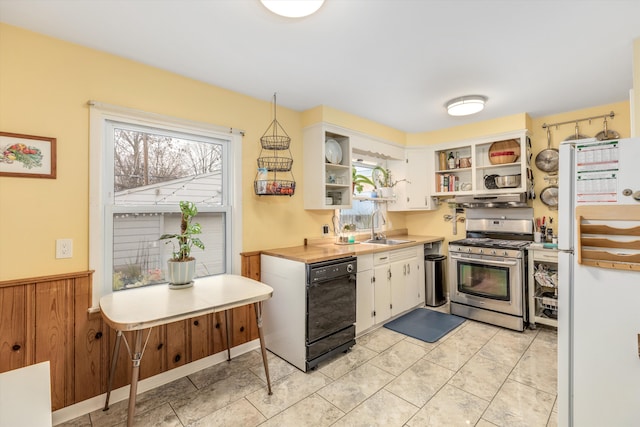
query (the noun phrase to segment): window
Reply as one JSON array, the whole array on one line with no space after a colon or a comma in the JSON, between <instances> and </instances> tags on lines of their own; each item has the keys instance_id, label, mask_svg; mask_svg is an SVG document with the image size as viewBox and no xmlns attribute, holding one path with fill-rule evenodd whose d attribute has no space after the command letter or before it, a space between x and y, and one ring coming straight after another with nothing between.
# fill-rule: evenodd
<instances>
[{"instance_id":1,"label":"window","mask_svg":"<svg viewBox=\"0 0 640 427\"><path fill-rule=\"evenodd\" d=\"M355 225L355 231L361 231L370 230L371 226L370 221L375 205L373 201L364 199L360 200L354 198L351 209L344 209L340 210L340 229L343 230L345 225ZM371 178L373 169L375 166L368 163L363 163L353 158L352 164L358 174ZM373 189L370 185L364 184L362 193L355 193L367 198Z\"/></svg>"},{"instance_id":2,"label":"window","mask_svg":"<svg viewBox=\"0 0 640 427\"><path fill-rule=\"evenodd\" d=\"M373 219L376 233L385 231L386 222L386 203L377 203L369 197L374 189L370 184L363 184L363 189L361 193L357 193L353 201L351 209L342 209L339 213L339 223L337 226L336 233L347 230L363 233L371 231L371 221ZM386 161L380 158L358 154L358 159L352 159L352 165L358 174L372 179L373 171L376 166L386 166ZM373 213L377 210L378 214L373 218Z\"/></svg>"},{"instance_id":3,"label":"window","mask_svg":"<svg viewBox=\"0 0 640 427\"><path fill-rule=\"evenodd\" d=\"M240 182L233 166L239 163L239 136L201 124L120 109L93 106L91 123L91 191L93 203L91 207L90 262L101 284L100 295L135 287L166 283L166 263L174 249L171 241L158 241L160 234L178 232L180 220L179 201L186 200L194 202L199 211L193 222L199 222L204 233L199 236L205 246L205 251L194 247L192 255L197 259L196 277L228 273L234 269L232 248L238 247L240 224L233 221L240 218L234 183Z\"/></svg>"}]
</instances>

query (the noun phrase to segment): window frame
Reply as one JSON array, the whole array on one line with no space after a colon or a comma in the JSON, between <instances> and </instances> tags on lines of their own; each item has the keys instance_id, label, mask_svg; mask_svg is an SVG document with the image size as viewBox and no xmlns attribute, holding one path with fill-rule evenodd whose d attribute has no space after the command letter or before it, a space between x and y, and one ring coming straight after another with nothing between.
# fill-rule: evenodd
<instances>
[{"instance_id":1,"label":"window frame","mask_svg":"<svg viewBox=\"0 0 640 427\"><path fill-rule=\"evenodd\" d=\"M173 117L90 101L90 163L89 240L89 268L94 271L92 302L94 308L98 307L100 297L112 292L112 273L109 269L113 261L107 261L108 249L113 241L113 224L111 220L114 210L114 206L109 199L113 197L113 188L106 188L114 181L105 174L113 174L112 166L113 148L107 139L108 130L112 121L151 128L165 129L172 132L198 135L225 141L226 146L223 169L228 170L223 179L224 186L222 207L199 207L200 212L225 212L226 245L225 268L227 273L240 274L240 253L242 249L242 202L241 195L242 131ZM153 207L149 205L149 210L154 211Z\"/></svg>"}]
</instances>

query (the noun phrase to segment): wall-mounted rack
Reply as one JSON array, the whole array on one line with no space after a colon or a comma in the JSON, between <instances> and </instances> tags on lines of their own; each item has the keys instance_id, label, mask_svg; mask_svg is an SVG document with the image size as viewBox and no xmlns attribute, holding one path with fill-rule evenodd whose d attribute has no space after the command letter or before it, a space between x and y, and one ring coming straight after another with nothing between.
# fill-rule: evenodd
<instances>
[{"instance_id":1,"label":"wall-mounted rack","mask_svg":"<svg viewBox=\"0 0 640 427\"><path fill-rule=\"evenodd\" d=\"M577 255L578 263L595 267L627 270L640 271L640 205L592 206L594 205L576 207L577 233L578 246ZM622 221L627 228L613 225ZM629 227L630 223L636 226Z\"/></svg>"},{"instance_id":2,"label":"wall-mounted rack","mask_svg":"<svg viewBox=\"0 0 640 427\"><path fill-rule=\"evenodd\" d=\"M615 114L612 110L609 114L600 115L584 118L578 119L562 122L553 123L549 124L545 123L542 126L543 129L546 129L550 127L556 127L567 124L576 124L580 122L589 121L590 124L592 120L599 119L614 118Z\"/></svg>"}]
</instances>

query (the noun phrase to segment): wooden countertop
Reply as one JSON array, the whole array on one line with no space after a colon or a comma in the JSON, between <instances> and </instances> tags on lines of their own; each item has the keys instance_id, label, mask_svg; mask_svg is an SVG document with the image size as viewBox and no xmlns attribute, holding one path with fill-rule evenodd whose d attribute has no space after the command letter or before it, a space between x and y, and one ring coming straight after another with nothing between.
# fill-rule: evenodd
<instances>
[{"instance_id":1,"label":"wooden countertop","mask_svg":"<svg viewBox=\"0 0 640 427\"><path fill-rule=\"evenodd\" d=\"M317 243L292 247L262 250L261 253L272 256L284 258L305 263L312 263L352 256L357 256L372 253L400 249L423 244L443 241L444 237L434 236L402 235L387 236L394 239L410 240L411 242L394 245L382 245L376 244L358 243L346 245L339 245L335 244L335 238L326 238L327 243Z\"/></svg>"}]
</instances>

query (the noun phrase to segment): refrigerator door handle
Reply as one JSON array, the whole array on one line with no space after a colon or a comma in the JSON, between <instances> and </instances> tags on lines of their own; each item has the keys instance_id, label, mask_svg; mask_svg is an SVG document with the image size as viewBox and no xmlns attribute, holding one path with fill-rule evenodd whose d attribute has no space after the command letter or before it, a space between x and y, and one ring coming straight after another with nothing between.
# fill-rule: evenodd
<instances>
[{"instance_id":1,"label":"refrigerator door handle","mask_svg":"<svg viewBox=\"0 0 640 427\"><path fill-rule=\"evenodd\" d=\"M559 252L572 254L573 256L574 252L574 249L559 249L561 248L557 249L558 251Z\"/></svg>"}]
</instances>

